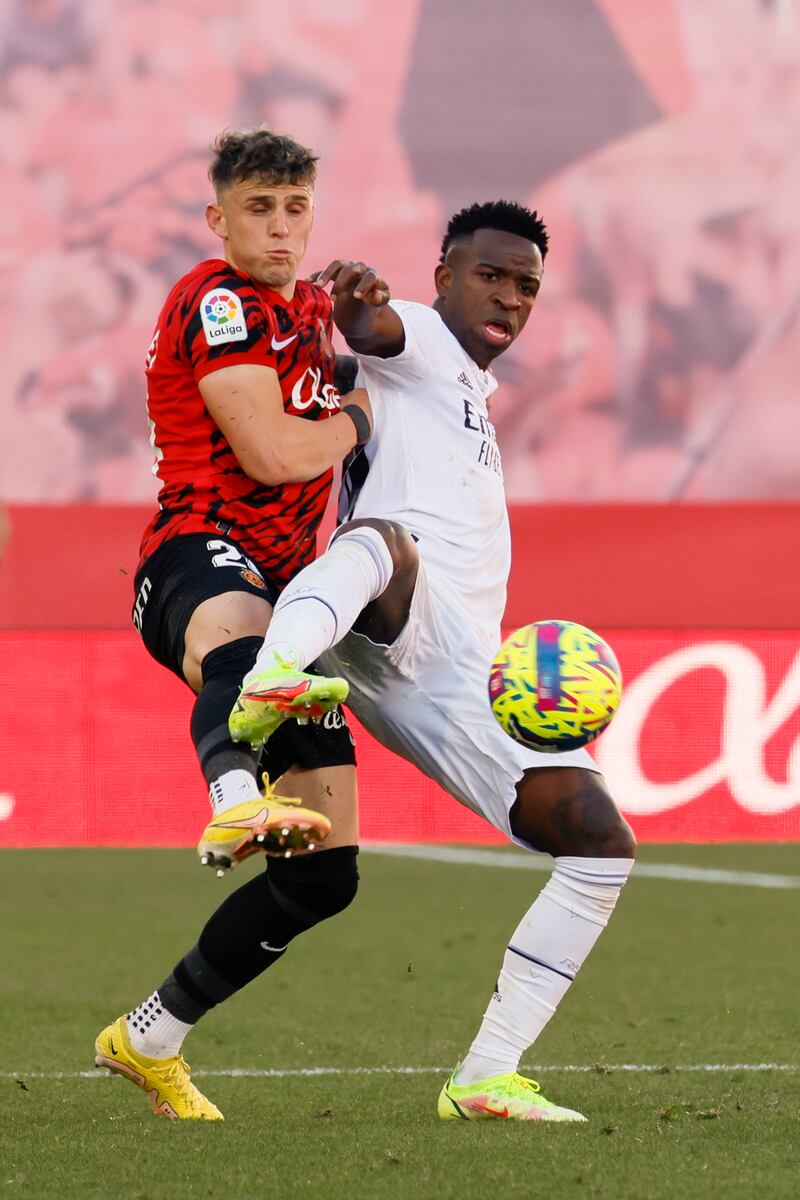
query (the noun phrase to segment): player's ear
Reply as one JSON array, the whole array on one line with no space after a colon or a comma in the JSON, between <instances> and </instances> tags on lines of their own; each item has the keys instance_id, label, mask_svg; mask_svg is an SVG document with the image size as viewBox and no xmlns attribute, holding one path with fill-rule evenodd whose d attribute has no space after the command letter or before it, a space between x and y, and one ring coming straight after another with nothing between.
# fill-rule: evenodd
<instances>
[{"instance_id":1,"label":"player's ear","mask_svg":"<svg viewBox=\"0 0 800 1200\"><path fill-rule=\"evenodd\" d=\"M219 205L215 203L210 203L206 206L205 215L208 226L215 235L222 239L226 237L226 227L224 215Z\"/></svg>"},{"instance_id":2,"label":"player's ear","mask_svg":"<svg viewBox=\"0 0 800 1200\"><path fill-rule=\"evenodd\" d=\"M444 297L447 293L452 283L454 273L452 268L445 263L441 263L436 266L434 274L437 296Z\"/></svg>"}]
</instances>

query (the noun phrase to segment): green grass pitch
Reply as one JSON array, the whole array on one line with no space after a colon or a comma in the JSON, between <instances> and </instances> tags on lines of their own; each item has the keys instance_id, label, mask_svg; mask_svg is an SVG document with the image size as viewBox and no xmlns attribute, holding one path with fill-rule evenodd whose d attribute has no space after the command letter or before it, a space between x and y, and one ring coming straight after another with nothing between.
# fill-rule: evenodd
<instances>
[{"instance_id":1,"label":"green grass pitch","mask_svg":"<svg viewBox=\"0 0 800 1200\"><path fill-rule=\"evenodd\" d=\"M143 1093L119 1078L79 1075L93 1066L93 1039L100 1027L147 995L194 940L206 914L255 864L220 882L197 866L191 851L47 850L0 853L0 1196L171 1199L187 1197L353 1200L604 1197L616 1199L796 1197L800 1192L800 1071L746 1070L741 1065L800 1063L800 890L632 877L611 923L560 1010L530 1055L547 1096L586 1113L588 1125L555 1127L437 1121L436 1102L443 1074L467 1047L487 1002L506 941L546 877L540 872L396 859L363 852L360 897L348 912L300 939L277 967L203 1021L185 1047L199 1084L226 1114L225 1124L158 1121ZM649 847L641 860L793 875L799 872L796 846L707 848ZM419 1072L354 1073L354 1068L422 1068ZM652 1072L614 1070L615 1064L655 1067ZM706 1064L727 1064L724 1071L687 1070ZM299 1074L315 1068L337 1068L341 1073Z\"/></svg>"}]
</instances>

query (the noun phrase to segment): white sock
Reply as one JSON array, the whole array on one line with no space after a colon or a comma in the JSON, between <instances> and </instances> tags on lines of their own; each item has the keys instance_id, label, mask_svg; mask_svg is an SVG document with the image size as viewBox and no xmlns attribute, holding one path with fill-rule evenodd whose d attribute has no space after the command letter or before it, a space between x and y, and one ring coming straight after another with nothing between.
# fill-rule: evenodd
<instances>
[{"instance_id":1,"label":"white sock","mask_svg":"<svg viewBox=\"0 0 800 1200\"><path fill-rule=\"evenodd\" d=\"M254 775L244 769L237 769L226 772L209 785L209 797L214 814L216 816L237 805L256 797L259 792L258 784Z\"/></svg>"},{"instance_id":2,"label":"white sock","mask_svg":"<svg viewBox=\"0 0 800 1200\"><path fill-rule=\"evenodd\" d=\"M365 606L382 594L392 578L394 567L390 552L381 534L370 526L361 526L341 534L323 555L303 570L289 583L276 604L264 642L252 671L244 679L249 682L253 675L275 667L277 659L302 669L345 636Z\"/></svg>"},{"instance_id":3,"label":"white sock","mask_svg":"<svg viewBox=\"0 0 800 1200\"><path fill-rule=\"evenodd\" d=\"M151 1058L167 1058L176 1056L180 1052L183 1041L193 1025L182 1022L164 1009L157 990L141 1004L127 1015L127 1029L132 1046L138 1053Z\"/></svg>"},{"instance_id":4,"label":"white sock","mask_svg":"<svg viewBox=\"0 0 800 1200\"><path fill-rule=\"evenodd\" d=\"M557 857L552 876L515 931L505 955L499 978L479 1031L457 1074L456 1083L469 1084L494 1075L517 1071L522 1054L535 1042L557 1007L609 919L633 865L634 859Z\"/></svg>"}]
</instances>

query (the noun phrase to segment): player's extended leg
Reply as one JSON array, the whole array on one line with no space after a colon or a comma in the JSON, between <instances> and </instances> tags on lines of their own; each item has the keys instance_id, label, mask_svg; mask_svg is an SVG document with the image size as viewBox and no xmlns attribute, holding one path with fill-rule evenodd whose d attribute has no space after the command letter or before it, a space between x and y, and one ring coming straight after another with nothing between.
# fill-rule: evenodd
<instances>
[{"instance_id":1,"label":"player's extended leg","mask_svg":"<svg viewBox=\"0 0 800 1200\"><path fill-rule=\"evenodd\" d=\"M222 1114L192 1083L181 1053L184 1038L205 1013L238 991L278 961L296 936L347 907L356 894L358 884L357 857L357 812L354 767L344 765L315 770L293 769L279 781L280 787L325 806L325 816L336 827L328 848L309 855L269 859L265 870L227 897L206 923L195 946L184 955L157 990L130 1013L117 1019L99 1034L95 1045L96 1062L129 1078L149 1094L155 1115L171 1118L222 1120Z\"/></svg>"},{"instance_id":2,"label":"player's extended leg","mask_svg":"<svg viewBox=\"0 0 800 1200\"><path fill-rule=\"evenodd\" d=\"M465 1059L446 1083L439 1098L439 1115L444 1119L502 1117L529 1120L583 1121L581 1114L552 1104L540 1095L537 1085L517 1074L522 1054L535 1042L559 1004L608 921L633 865L636 840L597 773L577 767L527 770L517 786L517 798L510 815L512 833L521 840L554 856L555 867L551 878L516 929L507 948L495 989L478 1033Z\"/></svg>"},{"instance_id":3,"label":"player's extended leg","mask_svg":"<svg viewBox=\"0 0 800 1200\"><path fill-rule=\"evenodd\" d=\"M341 639L353 628L386 645L394 641L406 622L419 563L415 544L408 532L394 522L378 519L363 519L343 525L328 550L293 579L276 604L264 644L251 671L247 675L230 716L229 727L234 739L257 744L268 738L287 717L318 716L347 697L346 681L307 673L304 668Z\"/></svg>"},{"instance_id":4,"label":"player's extended leg","mask_svg":"<svg viewBox=\"0 0 800 1200\"><path fill-rule=\"evenodd\" d=\"M320 843L331 829L327 819L285 797L274 796L268 787L262 795L257 776L259 754L249 746L232 741L226 720L244 676L252 667L270 616L270 607L266 600L238 590L210 598L197 607L189 620L184 639L183 676L198 694L191 718L191 734L208 787L214 815L200 838L198 853L204 863L222 872L258 850L275 854Z\"/></svg>"}]
</instances>

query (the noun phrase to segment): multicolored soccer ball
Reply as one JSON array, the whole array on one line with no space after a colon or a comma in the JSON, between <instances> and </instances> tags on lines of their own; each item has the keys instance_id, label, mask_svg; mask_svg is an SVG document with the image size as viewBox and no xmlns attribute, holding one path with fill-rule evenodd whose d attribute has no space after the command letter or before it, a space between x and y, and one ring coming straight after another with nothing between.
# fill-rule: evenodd
<instances>
[{"instance_id":1,"label":"multicolored soccer ball","mask_svg":"<svg viewBox=\"0 0 800 1200\"><path fill-rule=\"evenodd\" d=\"M503 642L492 665L489 681L489 698L495 718L514 740L535 751L556 753L580 748L598 736L611 720L619 704L622 691L622 679L619 664L609 645L595 633L581 625L559 619L536 622L520 628Z\"/></svg>"}]
</instances>

